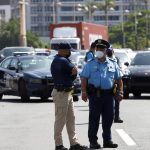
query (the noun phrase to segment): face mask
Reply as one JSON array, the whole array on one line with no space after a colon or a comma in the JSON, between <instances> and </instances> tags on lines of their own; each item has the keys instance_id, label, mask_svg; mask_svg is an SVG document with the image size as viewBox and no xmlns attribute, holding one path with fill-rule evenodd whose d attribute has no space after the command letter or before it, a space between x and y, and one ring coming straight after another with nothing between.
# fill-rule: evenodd
<instances>
[{"instance_id":1,"label":"face mask","mask_svg":"<svg viewBox=\"0 0 150 150\"><path fill-rule=\"evenodd\" d=\"M95 54L97 58L102 58L104 56L104 52L100 51L96 51L96 53Z\"/></svg>"}]
</instances>

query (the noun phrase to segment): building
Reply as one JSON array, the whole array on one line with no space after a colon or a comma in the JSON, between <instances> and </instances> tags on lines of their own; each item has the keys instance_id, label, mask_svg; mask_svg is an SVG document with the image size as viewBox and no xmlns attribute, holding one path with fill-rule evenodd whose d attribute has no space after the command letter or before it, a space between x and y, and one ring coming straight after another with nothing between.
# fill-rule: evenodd
<instances>
[{"instance_id":1,"label":"building","mask_svg":"<svg viewBox=\"0 0 150 150\"><path fill-rule=\"evenodd\" d=\"M129 12L130 13L137 12L142 9L150 9L150 0L143 0L145 1L137 0L115 0L113 5L104 8L105 4L105 0L26 0L27 4L26 7L27 29L39 34L42 37L48 37L49 39L49 32L48 27L50 23L74 22L78 22L83 21L92 22L105 25L110 26L116 25L123 22L124 21L126 21L128 17L127 17ZM11 5L12 17L17 17L19 16L18 5L18 0L9 0L11 1ZM100 5L100 6L104 5L101 9L97 6ZM128 10L128 13L127 12L126 10Z\"/></svg>"},{"instance_id":2,"label":"building","mask_svg":"<svg viewBox=\"0 0 150 150\"><path fill-rule=\"evenodd\" d=\"M3 21L7 22L7 20L8 22L11 17L10 4L10 0L0 0L0 22Z\"/></svg>"}]
</instances>

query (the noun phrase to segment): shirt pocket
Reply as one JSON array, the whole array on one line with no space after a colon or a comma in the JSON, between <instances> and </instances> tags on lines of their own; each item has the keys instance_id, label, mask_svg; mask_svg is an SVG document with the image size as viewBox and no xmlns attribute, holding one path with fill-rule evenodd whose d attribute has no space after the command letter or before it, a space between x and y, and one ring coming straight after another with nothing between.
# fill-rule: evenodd
<instances>
[{"instance_id":1,"label":"shirt pocket","mask_svg":"<svg viewBox=\"0 0 150 150\"><path fill-rule=\"evenodd\" d=\"M115 73L115 68L110 68L112 69L108 69L108 74L111 79L114 79Z\"/></svg>"}]
</instances>

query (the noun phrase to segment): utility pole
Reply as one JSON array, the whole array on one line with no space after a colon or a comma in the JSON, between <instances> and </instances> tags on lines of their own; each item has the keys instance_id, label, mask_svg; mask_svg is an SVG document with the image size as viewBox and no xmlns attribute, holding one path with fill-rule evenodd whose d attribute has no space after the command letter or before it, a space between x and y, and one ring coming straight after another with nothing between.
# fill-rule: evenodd
<instances>
[{"instance_id":1,"label":"utility pole","mask_svg":"<svg viewBox=\"0 0 150 150\"><path fill-rule=\"evenodd\" d=\"M25 6L25 0L21 0L19 1L20 9L20 46L27 46L26 31L26 21Z\"/></svg>"}]
</instances>

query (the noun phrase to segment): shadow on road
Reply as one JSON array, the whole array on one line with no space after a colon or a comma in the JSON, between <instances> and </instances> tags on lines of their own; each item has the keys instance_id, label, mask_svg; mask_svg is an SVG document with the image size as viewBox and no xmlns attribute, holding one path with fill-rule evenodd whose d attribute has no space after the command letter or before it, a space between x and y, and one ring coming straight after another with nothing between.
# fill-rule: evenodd
<instances>
[{"instance_id":1,"label":"shadow on road","mask_svg":"<svg viewBox=\"0 0 150 150\"><path fill-rule=\"evenodd\" d=\"M6 102L4 103L8 102L9 103L24 103L22 104L27 103L51 103L54 101L51 99L46 100L36 99L30 99L30 101L26 102L21 101L21 99L2 99L1 101L0 99L0 103Z\"/></svg>"}]
</instances>

